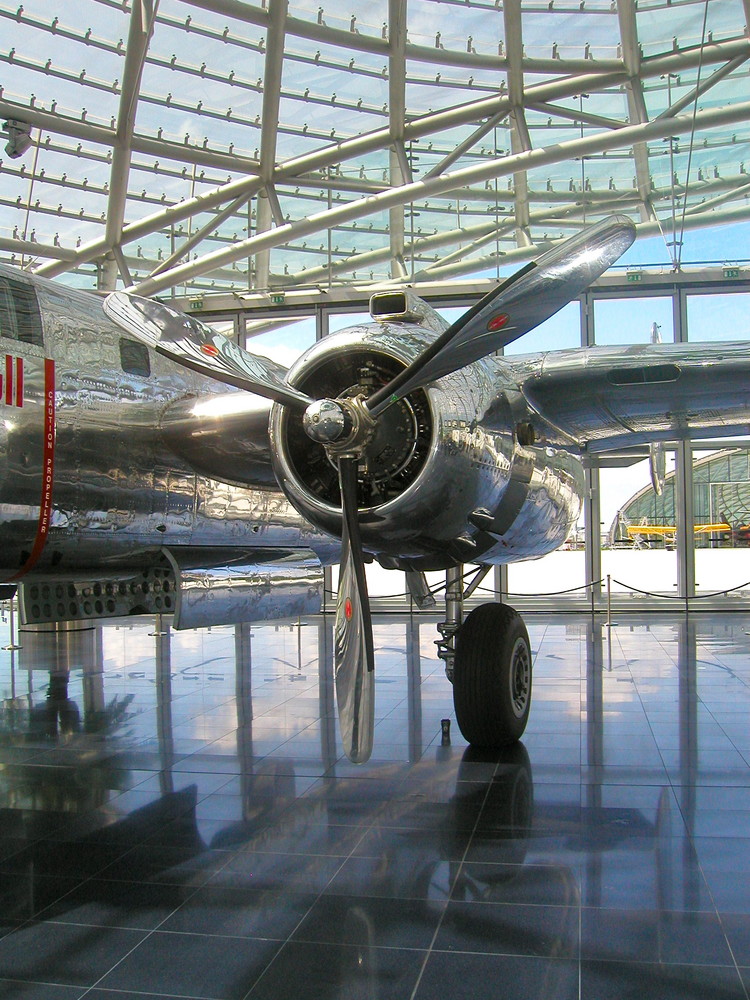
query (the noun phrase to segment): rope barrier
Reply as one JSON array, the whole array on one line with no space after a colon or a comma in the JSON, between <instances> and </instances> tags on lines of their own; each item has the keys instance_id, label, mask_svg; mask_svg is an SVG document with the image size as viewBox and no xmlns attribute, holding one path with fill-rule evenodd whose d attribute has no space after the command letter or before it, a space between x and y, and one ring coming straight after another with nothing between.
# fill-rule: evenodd
<instances>
[{"instance_id":1,"label":"rope barrier","mask_svg":"<svg viewBox=\"0 0 750 1000\"><path fill-rule=\"evenodd\" d=\"M726 595L750 587L750 581L726 590L704 594L697 594L691 597L683 597L676 595L666 594L651 592L634 587L619 580L613 578L613 582L633 592L646 596L670 600L687 601L707 599Z\"/></svg>"},{"instance_id":2,"label":"rope barrier","mask_svg":"<svg viewBox=\"0 0 750 1000\"><path fill-rule=\"evenodd\" d=\"M734 587L719 591L704 594L700 593L688 598L676 595L653 592L641 589L615 578L611 578L611 582L615 583L632 593L659 599L686 602L711 599L723 596L750 588L750 580ZM576 587L553 592L541 592L535 593L506 591L506 596L510 598L548 598L566 595L591 590L592 594L595 588L605 583L605 577ZM412 598L409 591L375 596L374 600L390 600ZM446 588L445 584L440 584L427 589L430 595L435 596L444 592ZM479 586L475 589L483 594L496 595L495 589ZM325 590L324 598L336 599L336 591ZM475 573L469 572L462 576L462 581L472 577Z\"/></svg>"},{"instance_id":3,"label":"rope barrier","mask_svg":"<svg viewBox=\"0 0 750 1000\"><path fill-rule=\"evenodd\" d=\"M513 597L528 597L537 598L557 596L573 593L583 590L587 590L603 583L603 579L602 579L576 587L554 592L543 592L531 594L524 592L514 592L508 591L506 596ZM485 593L495 593L495 591L479 587L478 589Z\"/></svg>"}]
</instances>

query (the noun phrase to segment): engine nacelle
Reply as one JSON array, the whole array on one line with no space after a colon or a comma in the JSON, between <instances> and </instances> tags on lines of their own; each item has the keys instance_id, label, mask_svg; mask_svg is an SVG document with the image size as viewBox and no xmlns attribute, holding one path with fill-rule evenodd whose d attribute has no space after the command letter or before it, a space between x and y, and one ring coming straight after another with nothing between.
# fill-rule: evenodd
<instances>
[{"instance_id":1,"label":"engine nacelle","mask_svg":"<svg viewBox=\"0 0 750 1000\"><path fill-rule=\"evenodd\" d=\"M392 404L380 417L375 435L359 468L360 524L363 546L386 567L435 571L462 562L502 563L542 555L563 543L579 514L584 480L580 464L572 457L534 442L533 419L519 394L507 381L501 361L493 358L474 363ZM294 364L287 377L295 387L317 399L371 394L392 379L433 341L436 333L412 322L384 322L353 327L319 341ZM335 535L341 535L341 511L336 463L323 446L306 435L299 412L274 404L270 421L274 467L278 481L293 506L314 525Z\"/></svg>"}]
</instances>

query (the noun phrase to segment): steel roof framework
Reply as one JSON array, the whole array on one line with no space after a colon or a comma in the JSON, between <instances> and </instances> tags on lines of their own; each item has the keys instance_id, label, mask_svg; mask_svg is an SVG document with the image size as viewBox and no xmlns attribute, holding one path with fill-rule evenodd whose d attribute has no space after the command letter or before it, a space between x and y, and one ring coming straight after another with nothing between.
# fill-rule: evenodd
<instances>
[{"instance_id":1,"label":"steel roof framework","mask_svg":"<svg viewBox=\"0 0 750 1000\"><path fill-rule=\"evenodd\" d=\"M25 154L0 165L0 256L89 287L133 286L143 293L259 290L393 279L419 282L495 271L613 211L631 215L643 235L662 234L674 267L679 266L684 232L749 219L750 109L750 0L575 0L352 0L344 17L307 0L87 0L53 18L44 0L0 1L0 22L9 49L0 52L0 117L31 125L34 144Z\"/></svg>"}]
</instances>

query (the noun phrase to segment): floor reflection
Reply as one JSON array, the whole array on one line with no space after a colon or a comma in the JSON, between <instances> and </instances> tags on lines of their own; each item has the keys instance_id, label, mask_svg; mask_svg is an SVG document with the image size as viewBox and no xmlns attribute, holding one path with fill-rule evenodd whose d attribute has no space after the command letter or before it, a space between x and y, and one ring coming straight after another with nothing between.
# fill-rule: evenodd
<instances>
[{"instance_id":1,"label":"floor reflection","mask_svg":"<svg viewBox=\"0 0 750 1000\"><path fill-rule=\"evenodd\" d=\"M117 622L72 630L18 632L19 649L3 650L0 672L0 988L7 997L370 998L501 997L744 997L750 963L750 644L738 617L653 618L606 627L597 618L535 615L528 622L536 659L534 705L524 744L497 753L467 749L454 725L446 742L440 720L451 716L450 688L434 652L434 625L407 616L376 619L378 658L375 754L360 768L343 758L334 711L331 620L172 633L165 621Z\"/></svg>"}]
</instances>

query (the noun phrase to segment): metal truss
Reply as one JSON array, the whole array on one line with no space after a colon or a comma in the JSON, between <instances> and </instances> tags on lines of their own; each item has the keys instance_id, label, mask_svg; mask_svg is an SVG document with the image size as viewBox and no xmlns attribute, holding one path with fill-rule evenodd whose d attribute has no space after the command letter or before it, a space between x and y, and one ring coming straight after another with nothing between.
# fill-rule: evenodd
<instances>
[{"instance_id":1,"label":"metal truss","mask_svg":"<svg viewBox=\"0 0 750 1000\"><path fill-rule=\"evenodd\" d=\"M684 232L747 220L750 152L749 0L654 2L487 0L354 0L345 16L303 0L89 0L55 17L40 0L21 5L0 0L0 23L11 47L1 55L0 118L32 126L33 147L21 157L3 158L0 194L0 254L37 272L107 289L120 283L145 294L255 291L385 280L425 282L496 271L603 215L621 211L635 219L642 235L661 234L678 269Z\"/></svg>"}]
</instances>

